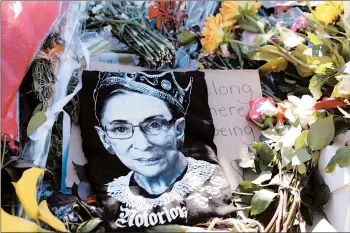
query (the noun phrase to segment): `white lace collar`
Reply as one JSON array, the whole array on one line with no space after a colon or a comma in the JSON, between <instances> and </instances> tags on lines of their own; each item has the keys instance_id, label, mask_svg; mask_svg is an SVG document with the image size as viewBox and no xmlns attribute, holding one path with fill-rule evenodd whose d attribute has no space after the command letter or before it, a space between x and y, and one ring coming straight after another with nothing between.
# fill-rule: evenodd
<instances>
[{"instance_id":1,"label":"white lace collar","mask_svg":"<svg viewBox=\"0 0 350 233\"><path fill-rule=\"evenodd\" d=\"M133 173L132 171L128 173L128 175L116 178L111 182L107 184L107 194L111 197L116 198L120 202L124 203L128 207L140 209L151 209L157 206L163 206L175 200L179 201L183 200L184 196L193 191L204 184L206 181L210 179L213 174L215 169L215 165L201 160L196 160L192 158L188 158L188 168L186 173L183 178L175 183L171 191L163 193L159 197L155 198L146 198L141 196L137 196L132 193L129 186L131 177Z\"/></svg>"}]
</instances>

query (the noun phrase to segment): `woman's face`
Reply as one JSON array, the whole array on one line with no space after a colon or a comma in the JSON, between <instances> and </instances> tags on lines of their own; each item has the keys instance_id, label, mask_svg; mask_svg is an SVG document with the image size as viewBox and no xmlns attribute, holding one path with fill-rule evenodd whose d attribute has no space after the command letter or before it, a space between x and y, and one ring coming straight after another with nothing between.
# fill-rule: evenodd
<instances>
[{"instance_id":1,"label":"woman's face","mask_svg":"<svg viewBox=\"0 0 350 233\"><path fill-rule=\"evenodd\" d=\"M101 120L102 128L96 127L101 140L108 151L117 155L120 160L131 170L147 177L157 177L172 167L178 157L177 140L183 140L184 132L184 118L172 121L172 115L165 102L155 97L137 93L127 92L126 93L118 94L110 98L105 105Z\"/></svg>"}]
</instances>

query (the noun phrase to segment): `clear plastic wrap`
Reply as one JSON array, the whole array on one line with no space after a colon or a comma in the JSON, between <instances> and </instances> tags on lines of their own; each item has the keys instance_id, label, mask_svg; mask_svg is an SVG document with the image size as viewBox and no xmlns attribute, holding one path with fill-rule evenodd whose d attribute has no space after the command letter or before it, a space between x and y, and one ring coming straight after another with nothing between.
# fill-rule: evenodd
<instances>
[{"instance_id":1,"label":"clear plastic wrap","mask_svg":"<svg viewBox=\"0 0 350 233\"><path fill-rule=\"evenodd\" d=\"M2 30L1 37L2 41L1 46L2 59L1 70L1 87L2 113L1 117L2 123L2 134L6 134L12 139L17 139L18 135L17 110L17 104L16 99L17 91L28 68L30 63L40 47L51 26L61 13L63 14L60 1L4 1L2 4Z\"/></svg>"}]
</instances>

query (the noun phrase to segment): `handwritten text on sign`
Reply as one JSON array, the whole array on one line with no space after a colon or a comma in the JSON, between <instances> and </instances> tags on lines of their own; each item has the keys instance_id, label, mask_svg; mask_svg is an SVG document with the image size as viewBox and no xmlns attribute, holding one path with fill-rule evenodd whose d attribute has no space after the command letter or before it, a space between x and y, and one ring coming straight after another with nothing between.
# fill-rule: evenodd
<instances>
[{"instance_id":1,"label":"handwritten text on sign","mask_svg":"<svg viewBox=\"0 0 350 233\"><path fill-rule=\"evenodd\" d=\"M240 170L236 164L235 160L247 154L249 145L258 140L260 134L258 128L250 122L246 120L246 115L250 109L249 104L250 101L262 96L259 76L257 71L249 70L205 70L208 93L208 97L210 110L214 121L215 131L214 141L217 146L219 159L230 181L232 188L236 188L241 179Z\"/></svg>"}]
</instances>

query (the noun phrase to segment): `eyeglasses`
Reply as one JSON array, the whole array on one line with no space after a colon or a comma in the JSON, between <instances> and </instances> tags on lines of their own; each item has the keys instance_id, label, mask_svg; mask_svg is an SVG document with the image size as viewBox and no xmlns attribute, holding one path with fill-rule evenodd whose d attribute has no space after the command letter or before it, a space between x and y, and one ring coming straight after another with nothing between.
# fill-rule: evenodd
<instances>
[{"instance_id":1,"label":"eyeglasses","mask_svg":"<svg viewBox=\"0 0 350 233\"><path fill-rule=\"evenodd\" d=\"M127 139L132 137L134 133L136 127L140 127L141 131L150 136L158 135L160 134L168 131L171 125L175 120L173 119L169 120L169 121L165 119L150 119L152 120L147 120L143 122L136 126L130 123L113 123L110 129L107 129L105 125L104 130L110 138L115 139Z\"/></svg>"}]
</instances>

